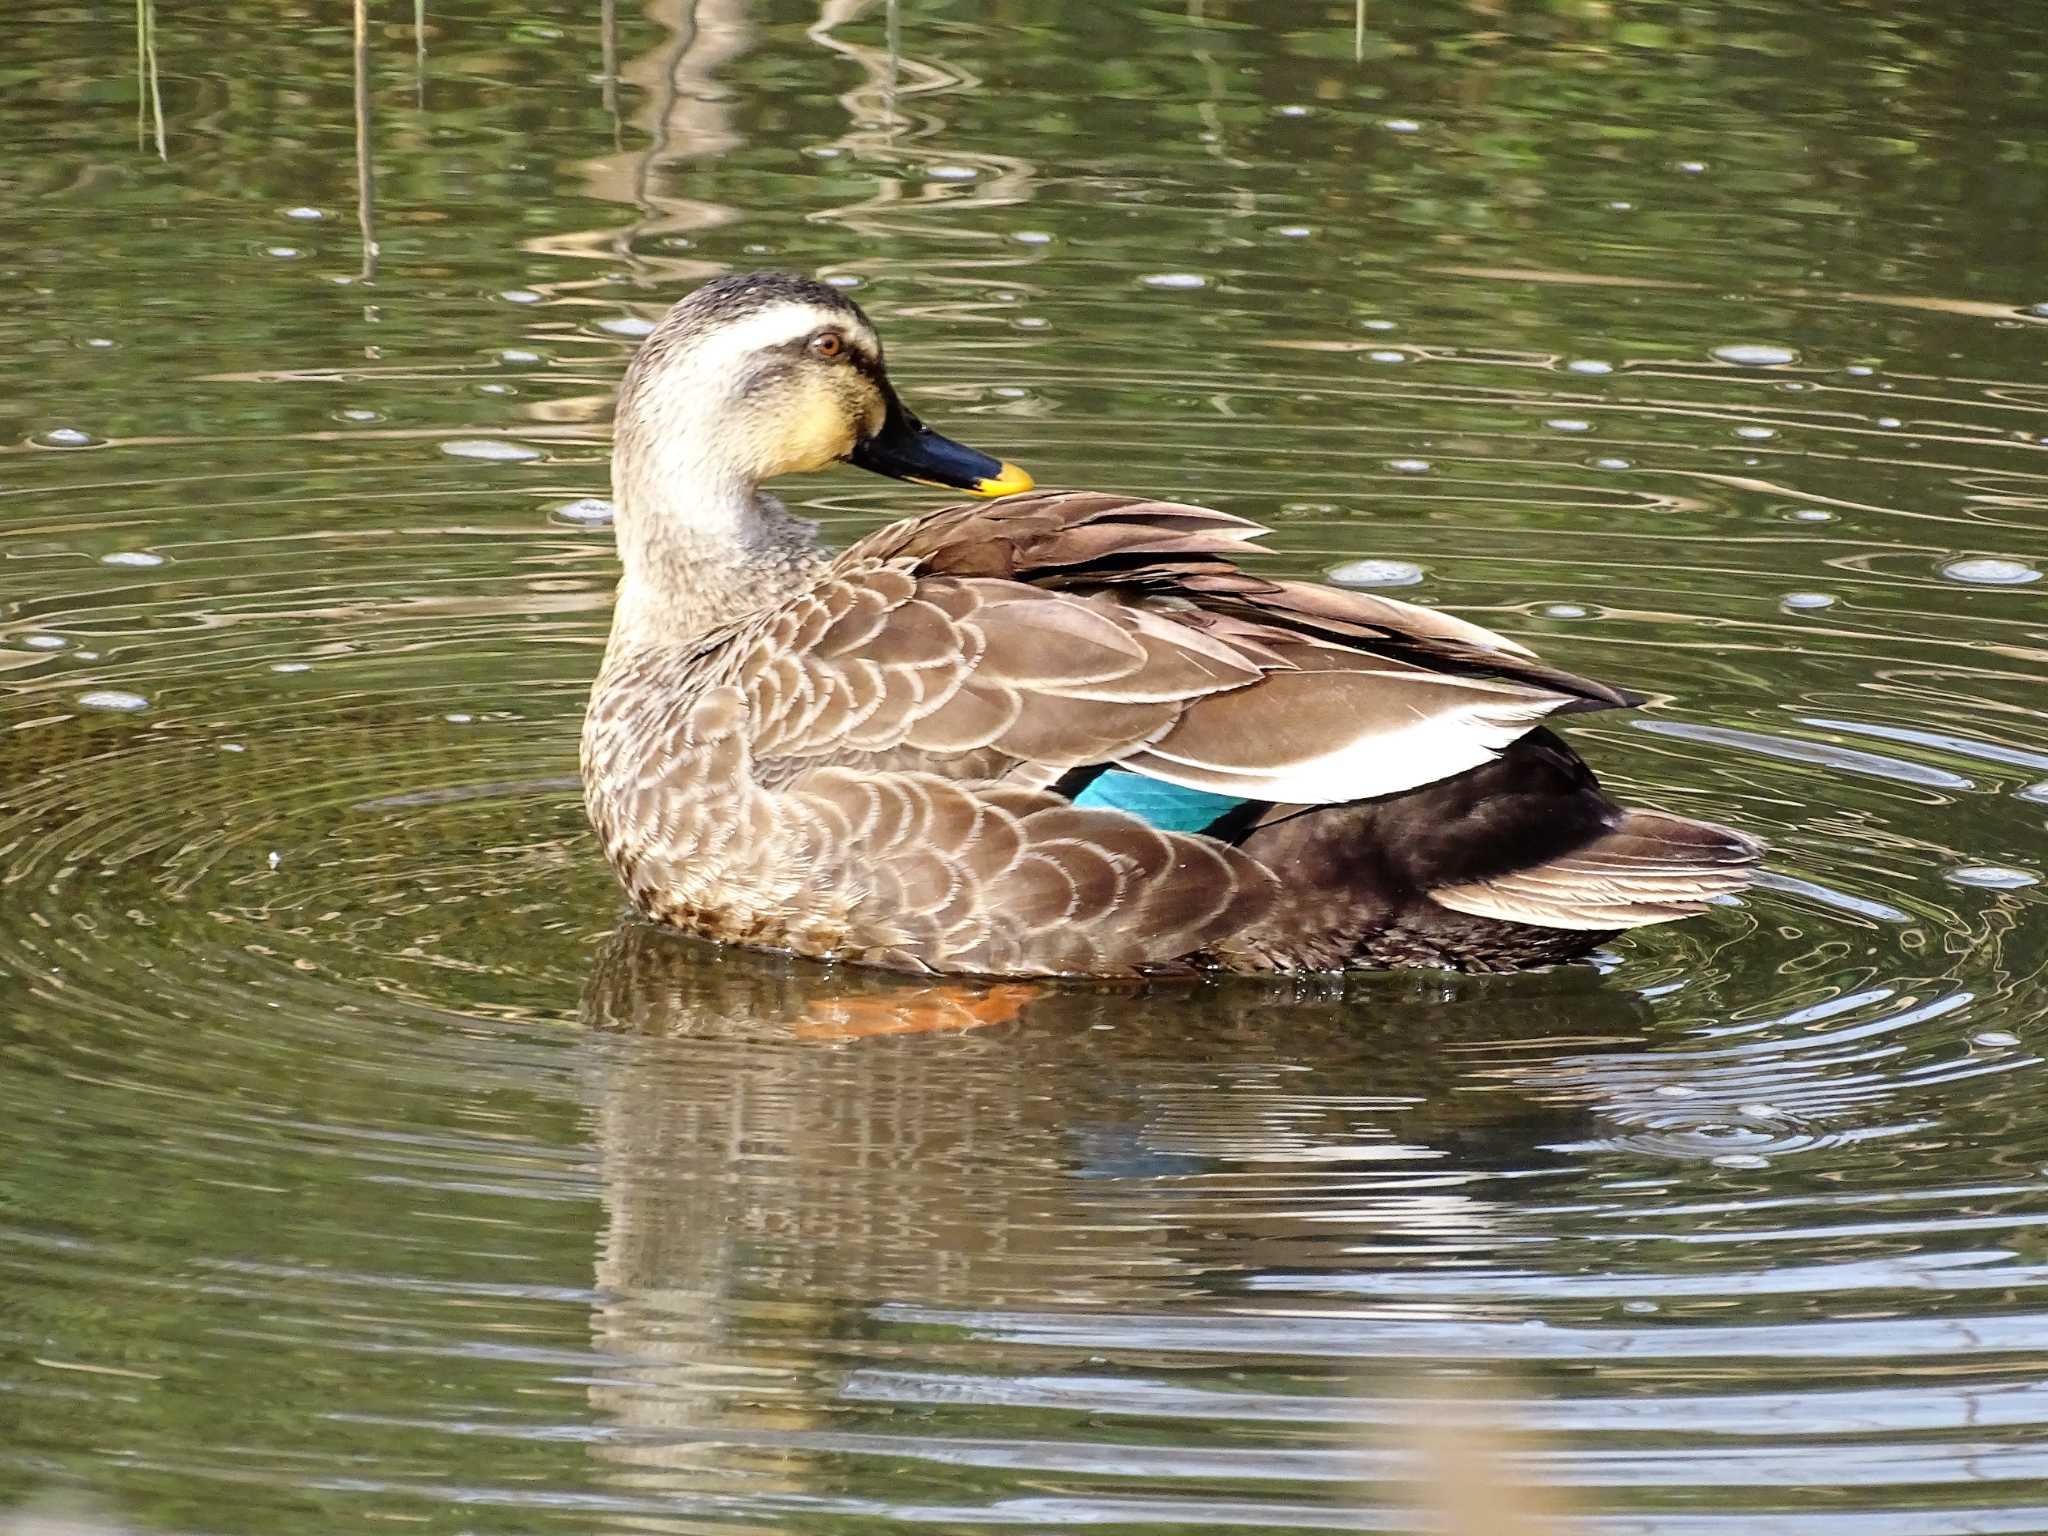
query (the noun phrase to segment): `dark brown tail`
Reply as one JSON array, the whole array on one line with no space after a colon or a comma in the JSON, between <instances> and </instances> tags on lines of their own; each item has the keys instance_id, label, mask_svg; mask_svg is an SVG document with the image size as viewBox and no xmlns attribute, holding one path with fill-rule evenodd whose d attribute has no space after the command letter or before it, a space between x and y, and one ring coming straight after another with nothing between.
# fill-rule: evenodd
<instances>
[{"instance_id":1,"label":"dark brown tail","mask_svg":"<svg viewBox=\"0 0 2048 1536\"><path fill-rule=\"evenodd\" d=\"M1724 827L1655 811L1628 810L1613 829L1562 856L1488 878L1436 887L1427 893L1435 903L1457 912L1544 927L1587 930L1618 930L1669 921L1697 914L1718 897L1738 892L1749 883L1765 851L1760 841Z\"/></svg>"}]
</instances>

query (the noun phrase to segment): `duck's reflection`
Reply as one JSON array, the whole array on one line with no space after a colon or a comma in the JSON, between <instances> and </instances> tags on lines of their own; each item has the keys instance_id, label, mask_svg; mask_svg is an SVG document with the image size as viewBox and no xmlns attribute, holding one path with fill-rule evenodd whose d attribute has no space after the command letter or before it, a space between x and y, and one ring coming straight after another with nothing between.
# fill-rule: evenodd
<instances>
[{"instance_id":1,"label":"duck's reflection","mask_svg":"<svg viewBox=\"0 0 2048 1536\"><path fill-rule=\"evenodd\" d=\"M688 1469L764 1493L808 1486L796 1467L759 1437L825 1423L838 1408L841 1367L895 1353L874 1310L888 1300L972 1308L1227 1306L1259 1272L1469 1263L1542 1238L1503 1196L1512 1182L1560 1166L1547 1147L1585 1137L1592 1115L1568 1093L1533 1101L1514 1087L1526 1065L1641 1042L1648 1014L1640 999L1583 968L1521 978L1363 979L1297 986L1239 980L1133 989L935 985L714 948L632 922L608 942L584 995L607 1211L595 1335L622 1367L596 1395L617 1434L602 1454L635 1481L680 1492Z\"/></svg>"}]
</instances>

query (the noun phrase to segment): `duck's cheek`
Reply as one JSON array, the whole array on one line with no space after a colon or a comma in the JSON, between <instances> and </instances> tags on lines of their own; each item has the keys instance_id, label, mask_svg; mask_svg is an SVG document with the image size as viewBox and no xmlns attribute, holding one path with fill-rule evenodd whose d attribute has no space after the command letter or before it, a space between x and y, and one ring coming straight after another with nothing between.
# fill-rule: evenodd
<instances>
[{"instance_id":1,"label":"duck's cheek","mask_svg":"<svg viewBox=\"0 0 2048 1536\"><path fill-rule=\"evenodd\" d=\"M794 473L822 468L851 452L856 436L841 402L829 395L814 394L786 416L776 444L778 462L772 473Z\"/></svg>"}]
</instances>

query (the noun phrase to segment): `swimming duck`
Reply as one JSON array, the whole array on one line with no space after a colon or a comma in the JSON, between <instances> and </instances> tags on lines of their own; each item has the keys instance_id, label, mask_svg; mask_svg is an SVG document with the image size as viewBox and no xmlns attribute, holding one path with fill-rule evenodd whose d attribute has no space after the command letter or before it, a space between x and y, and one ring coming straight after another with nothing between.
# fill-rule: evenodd
<instances>
[{"instance_id":1,"label":"swimming duck","mask_svg":"<svg viewBox=\"0 0 2048 1536\"><path fill-rule=\"evenodd\" d=\"M1578 958L1623 930L1685 917L1747 884L1762 845L1729 828L1616 804L1546 720L1642 702L1637 696L1547 665L1520 644L1443 611L1243 570L1259 526L1203 507L1093 491L1035 491L1026 472L941 436L916 418L892 389L876 329L844 293L798 276L768 273L714 279L674 306L631 361L618 398L613 472L620 581L611 635L582 730L582 777L591 821L634 905L651 919L711 939L917 972L1023 977L1413 965L1496 972ZM835 552L760 486L837 462L986 499L895 522Z\"/></svg>"}]
</instances>

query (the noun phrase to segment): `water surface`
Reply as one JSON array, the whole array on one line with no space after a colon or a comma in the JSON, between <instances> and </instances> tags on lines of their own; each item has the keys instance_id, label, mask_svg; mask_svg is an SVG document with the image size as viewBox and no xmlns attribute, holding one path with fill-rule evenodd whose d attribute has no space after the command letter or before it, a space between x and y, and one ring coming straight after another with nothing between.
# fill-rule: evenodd
<instances>
[{"instance_id":1,"label":"water surface","mask_svg":"<svg viewBox=\"0 0 2048 1536\"><path fill-rule=\"evenodd\" d=\"M164 6L138 73L129 13L70 0L17 0L0 23L0 1505L67 1499L139 1533L375 1532L1300 1532L1417 1530L1418 1419L1458 1417L1498 1440L1488 1468L1610 1536L1950 1536L2048 1531L2048 1145L2042 1101L2048 516L2048 49L2027 18L1938 2L1903 17L1819 3L1548 5L675 3L377 6L359 34L332 7ZM843 281L884 325L898 382L925 415L1043 481L1204 499L1274 525L1272 571L1391 582L1655 699L1572 732L1622 795L1769 836L1771 876L1739 906L1617 944L1597 965L1511 978L1387 976L1003 994L1010 1022L974 1029L951 993L682 943L627 925L573 789L575 737L614 578L604 504L610 395L636 337L704 275L769 264ZM849 469L789 483L789 499L846 537L933 501Z\"/></svg>"}]
</instances>

